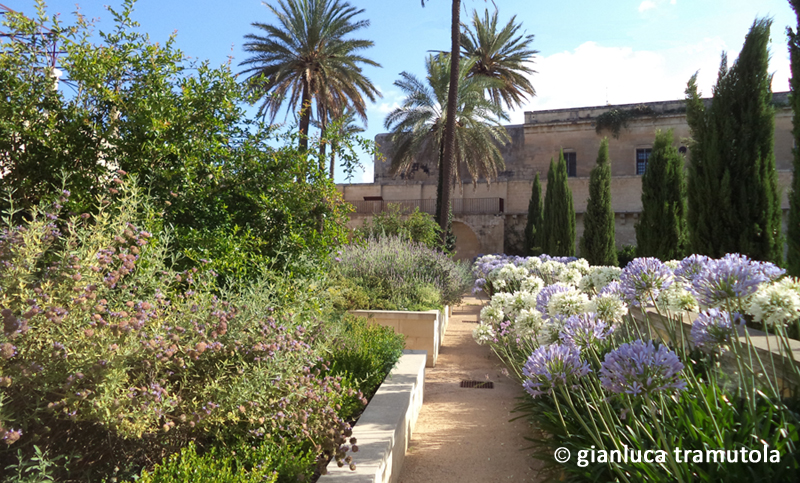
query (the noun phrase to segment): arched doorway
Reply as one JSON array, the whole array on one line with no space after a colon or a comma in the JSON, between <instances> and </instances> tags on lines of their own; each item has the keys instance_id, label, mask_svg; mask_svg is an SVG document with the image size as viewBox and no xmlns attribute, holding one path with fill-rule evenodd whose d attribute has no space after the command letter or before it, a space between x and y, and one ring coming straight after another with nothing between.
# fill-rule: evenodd
<instances>
[{"instance_id":1,"label":"arched doorway","mask_svg":"<svg viewBox=\"0 0 800 483\"><path fill-rule=\"evenodd\" d=\"M452 226L453 232L456 238L456 253L455 258L459 260L466 260L471 259L482 253L480 241L469 225L458 221L453 221Z\"/></svg>"}]
</instances>

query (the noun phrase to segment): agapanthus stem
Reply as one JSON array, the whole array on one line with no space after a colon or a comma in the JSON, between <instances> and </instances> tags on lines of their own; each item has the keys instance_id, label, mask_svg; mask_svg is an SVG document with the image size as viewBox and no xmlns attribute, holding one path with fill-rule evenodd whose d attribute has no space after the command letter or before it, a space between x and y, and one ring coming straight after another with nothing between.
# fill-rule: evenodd
<instances>
[{"instance_id":1,"label":"agapanthus stem","mask_svg":"<svg viewBox=\"0 0 800 483\"><path fill-rule=\"evenodd\" d=\"M677 479L679 483L683 483L683 478L675 461L670 447L668 447L666 438L660 424L658 416L656 413L654 404L647 393L645 393L645 399L651 413L652 419L659 435L662 447L667 454L669 462L673 469L675 478Z\"/></svg>"}]
</instances>

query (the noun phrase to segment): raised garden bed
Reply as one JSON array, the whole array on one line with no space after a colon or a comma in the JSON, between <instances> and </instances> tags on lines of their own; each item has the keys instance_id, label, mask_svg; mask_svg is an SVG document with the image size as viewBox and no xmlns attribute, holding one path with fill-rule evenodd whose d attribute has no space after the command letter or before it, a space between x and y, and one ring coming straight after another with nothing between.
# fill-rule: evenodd
<instances>
[{"instance_id":1,"label":"raised garden bed","mask_svg":"<svg viewBox=\"0 0 800 483\"><path fill-rule=\"evenodd\" d=\"M406 336L405 349L427 351L426 367L435 367L439 351L449 320L450 309L447 305L444 310L410 311L364 310L356 310L350 311L351 314L362 317L366 317L371 323L392 327L396 332Z\"/></svg>"},{"instance_id":2,"label":"raised garden bed","mask_svg":"<svg viewBox=\"0 0 800 483\"><path fill-rule=\"evenodd\" d=\"M423 400L423 394L426 353L422 351L406 350L396 366L387 377L371 400L353 429L353 436L357 438L358 452L353 455L357 470L353 471L346 466L339 468L336 462L332 461L327 468L328 474L319 478L318 483L331 483L341 481L352 483L393 483L398 479L405 455Z\"/></svg>"}]
</instances>

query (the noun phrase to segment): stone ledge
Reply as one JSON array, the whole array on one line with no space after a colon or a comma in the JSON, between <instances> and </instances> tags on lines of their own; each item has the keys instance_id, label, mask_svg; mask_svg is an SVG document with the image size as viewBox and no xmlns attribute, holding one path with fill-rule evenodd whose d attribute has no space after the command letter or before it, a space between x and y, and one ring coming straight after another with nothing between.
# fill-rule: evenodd
<instances>
[{"instance_id":1,"label":"stone ledge","mask_svg":"<svg viewBox=\"0 0 800 483\"><path fill-rule=\"evenodd\" d=\"M340 469L334 459L327 467L328 474L318 479L319 483L345 482L350 483L394 483L398 479L408 445L422 404L426 355L424 351L405 350L402 357L375 394L353 429L353 436L357 438L358 452L352 455L357 469L353 472L346 466Z\"/></svg>"}]
</instances>

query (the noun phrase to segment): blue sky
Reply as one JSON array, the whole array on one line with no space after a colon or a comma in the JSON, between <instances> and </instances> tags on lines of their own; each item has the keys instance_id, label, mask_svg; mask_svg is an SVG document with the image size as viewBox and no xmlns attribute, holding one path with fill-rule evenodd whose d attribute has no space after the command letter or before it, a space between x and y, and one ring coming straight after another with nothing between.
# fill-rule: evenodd
<instances>
[{"instance_id":1,"label":"blue sky","mask_svg":"<svg viewBox=\"0 0 800 483\"><path fill-rule=\"evenodd\" d=\"M690 76L699 70L699 85L704 95L710 95L723 49L728 52L730 61L736 58L747 31L756 17L769 16L773 18L770 71L774 72L773 91L788 91L789 68L785 29L797 21L786 0L570 0L559 2L536 0L495 0L503 23L515 14L528 34L535 34L533 47L540 52L535 59L532 82L538 94L526 106L510 114L512 123L522 123L524 111L680 99ZM385 115L403 99L393 83L403 70L424 78L424 60L429 50L449 50L450 0L428 0L424 9L418 0L349 0L352 5L366 10L362 16L371 21L370 27L357 33L358 38L373 40L376 46L364 54L382 65L382 69L367 67L364 72L385 95L368 109L368 128L364 136L371 138L382 132ZM243 36L256 30L249 25L255 21L273 23L273 16L260 0L229 0L225 2L204 0L138 0L133 16L154 41L164 41L173 31L177 31L177 44L188 56L221 65L232 55L234 66L246 58L242 50ZM98 19L98 29L110 28L110 15L102 5L119 6L119 0L77 1L83 15ZM76 0L51 0L48 4L49 14L61 13L61 20L71 24ZM462 0L462 20L470 17L473 9L495 8L491 0ZM0 0L7 7L34 16L33 0ZM372 182L372 160L364 158L365 171L357 173L354 182Z\"/></svg>"}]
</instances>

